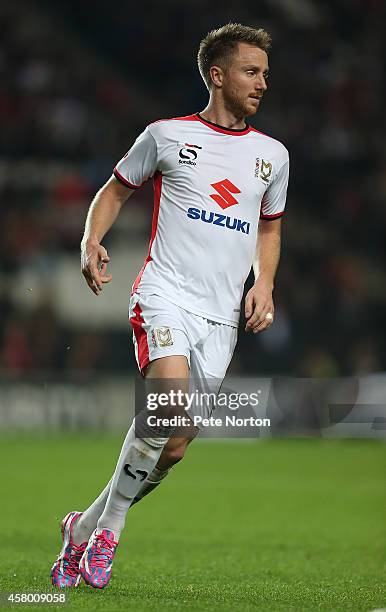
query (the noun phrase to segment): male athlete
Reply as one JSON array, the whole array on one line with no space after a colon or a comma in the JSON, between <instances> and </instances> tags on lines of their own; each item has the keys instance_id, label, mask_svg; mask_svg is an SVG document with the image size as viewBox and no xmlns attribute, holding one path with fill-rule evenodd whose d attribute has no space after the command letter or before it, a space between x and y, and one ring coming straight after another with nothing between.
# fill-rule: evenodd
<instances>
[{"instance_id":1,"label":"male athlete","mask_svg":"<svg viewBox=\"0 0 386 612\"><path fill-rule=\"evenodd\" d=\"M207 380L224 378L235 347L243 288L252 264L257 278L245 299L246 331L261 332L272 324L274 312L272 293L280 249L280 226L285 204L289 167L288 152L280 142L257 131L246 123L245 118L255 114L267 89L269 34L263 30L230 23L209 33L201 42L198 55L199 70L209 91L209 103L202 112L184 117L158 121L148 126L117 165L112 176L96 195L88 213L81 250L82 270L90 289L98 296L111 277L107 272L108 254L101 242L126 200L150 178L154 180L154 210L148 255L131 291L130 318L138 366L145 380L189 379L192 373ZM81 579L95 588L105 588L110 578L113 559L129 507L157 486L175 463L182 459L192 436L172 437L172 433L146 427L140 436L133 423L127 434L112 479L91 506L84 512L70 512L62 521L63 548L50 573L56 587L76 587Z\"/></svg>"}]
</instances>

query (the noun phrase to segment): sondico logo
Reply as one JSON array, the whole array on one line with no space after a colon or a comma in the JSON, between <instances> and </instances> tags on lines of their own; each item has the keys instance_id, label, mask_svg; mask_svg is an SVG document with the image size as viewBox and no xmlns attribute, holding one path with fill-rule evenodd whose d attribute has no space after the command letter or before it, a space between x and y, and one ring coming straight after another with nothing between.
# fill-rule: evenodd
<instances>
[{"instance_id":1,"label":"sondico logo","mask_svg":"<svg viewBox=\"0 0 386 612\"><path fill-rule=\"evenodd\" d=\"M245 234L249 234L250 228L250 223L240 219L230 217L226 215L193 207L190 207L187 212L188 218L200 221L240 232ZM223 180L210 185L219 193L215 194L210 194L210 197L223 209L239 203L232 194L238 194L242 192L228 179Z\"/></svg>"},{"instance_id":2,"label":"sondico logo","mask_svg":"<svg viewBox=\"0 0 386 612\"><path fill-rule=\"evenodd\" d=\"M131 478L135 480L139 477L140 482L144 481L147 477L148 476L148 472L144 470L137 469L133 471L132 466L128 463L126 464L125 464L123 469L126 475L130 476Z\"/></svg>"},{"instance_id":3,"label":"sondico logo","mask_svg":"<svg viewBox=\"0 0 386 612\"><path fill-rule=\"evenodd\" d=\"M198 145L191 144L185 143L179 151L179 164L186 164L195 166L196 164L195 160L197 159L198 154L195 149L202 149L202 147ZM180 146L183 143L176 143Z\"/></svg>"}]
</instances>

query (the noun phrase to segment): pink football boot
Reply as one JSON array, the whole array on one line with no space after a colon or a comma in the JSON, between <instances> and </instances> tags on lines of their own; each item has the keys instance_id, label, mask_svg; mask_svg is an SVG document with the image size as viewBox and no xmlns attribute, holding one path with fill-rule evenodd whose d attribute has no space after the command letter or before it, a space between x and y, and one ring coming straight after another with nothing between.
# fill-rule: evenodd
<instances>
[{"instance_id":1,"label":"pink football boot","mask_svg":"<svg viewBox=\"0 0 386 612\"><path fill-rule=\"evenodd\" d=\"M79 564L88 542L84 542L79 545L74 544L73 539L73 529L75 523L81 515L81 512L74 511L67 514L62 521L61 526L61 530L63 545L60 553L51 570L52 585L59 588L74 587L78 586L81 576L79 572Z\"/></svg>"}]
</instances>

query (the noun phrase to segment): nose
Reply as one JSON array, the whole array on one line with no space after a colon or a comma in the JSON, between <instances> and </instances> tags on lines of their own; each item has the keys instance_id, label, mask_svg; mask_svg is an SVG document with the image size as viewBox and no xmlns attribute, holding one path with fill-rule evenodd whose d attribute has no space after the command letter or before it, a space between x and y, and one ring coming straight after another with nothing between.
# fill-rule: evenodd
<instances>
[{"instance_id":1,"label":"nose","mask_svg":"<svg viewBox=\"0 0 386 612\"><path fill-rule=\"evenodd\" d=\"M256 88L257 90L265 92L267 89L267 84L264 76L263 75L259 75L256 84Z\"/></svg>"}]
</instances>

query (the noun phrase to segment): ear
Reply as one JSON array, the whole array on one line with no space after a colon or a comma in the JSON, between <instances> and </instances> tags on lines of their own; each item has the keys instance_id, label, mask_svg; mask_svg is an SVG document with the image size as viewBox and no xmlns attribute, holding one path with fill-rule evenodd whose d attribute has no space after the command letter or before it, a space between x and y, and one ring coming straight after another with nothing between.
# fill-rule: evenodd
<instances>
[{"instance_id":1,"label":"ear","mask_svg":"<svg viewBox=\"0 0 386 612\"><path fill-rule=\"evenodd\" d=\"M215 87L222 87L223 83L224 75L224 71L218 66L213 66L210 69L210 73L211 81Z\"/></svg>"}]
</instances>

